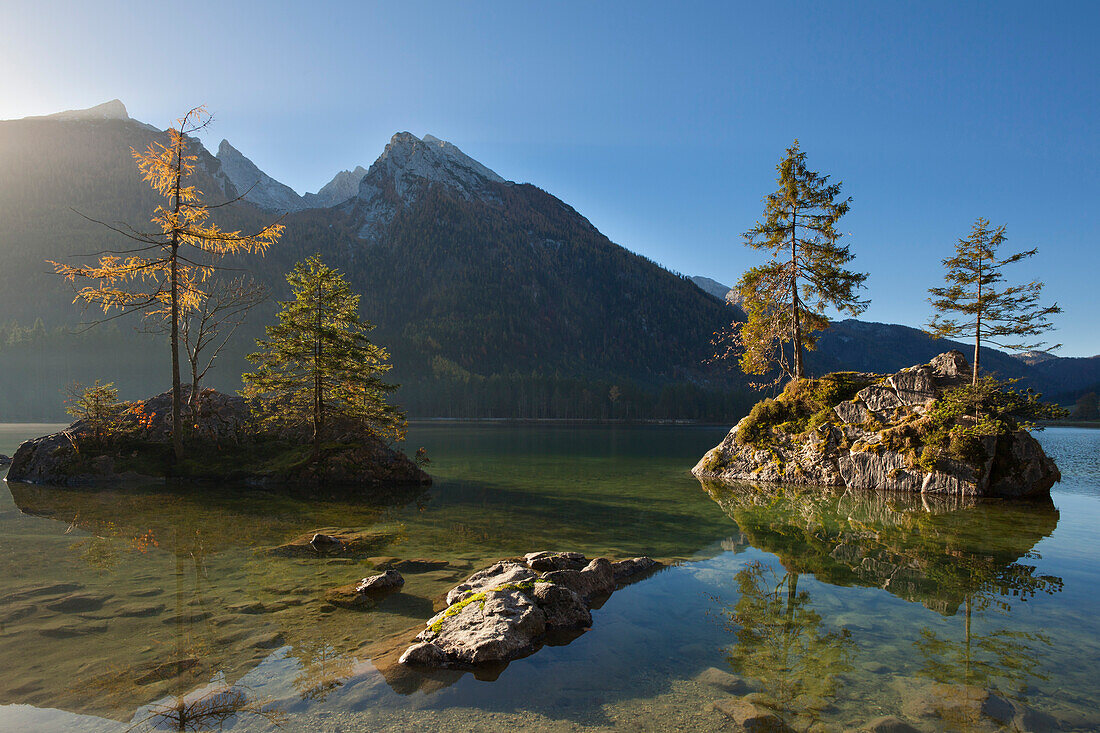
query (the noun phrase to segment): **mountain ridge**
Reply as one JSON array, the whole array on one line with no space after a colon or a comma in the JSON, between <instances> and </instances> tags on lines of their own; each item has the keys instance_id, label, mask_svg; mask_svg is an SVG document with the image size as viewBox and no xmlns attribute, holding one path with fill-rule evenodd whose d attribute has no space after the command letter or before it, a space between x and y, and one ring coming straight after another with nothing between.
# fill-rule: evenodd
<instances>
[{"instance_id":1,"label":"mountain ridge","mask_svg":"<svg viewBox=\"0 0 1100 733\"><path fill-rule=\"evenodd\" d=\"M573 207L536 186L509 181L438 138L398 132L366 172L361 166L334 178L337 199L350 190L362 171L353 195L329 207L299 207L282 218L287 233L265 258L232 260L272 287L274 298L286 297L284 275L294 262L318 251L361 292L363 314L379 326L372 336L394 354L394 380L406 384L398 396L414 416L499 417L647 417L729 419L757 399L740 373L706 364L712 335L738 313L694 283L610 241ZM0 179L18 183L0 189L0 312L28 327L41 316L48 331L80 320L71 295L43 264L44 258L71 260L80 254L119 247L111 232L72 213L72 208L104 221L146 222L158 199L138 177L129 150L166 137L163 132L118 114L112 118L0 121ZM142 366L146 344L111 347L137 361L120 371L97 356L93 339L74 351L58 337L56 353L5 367L5 351L0 343L0 368L8 384L37 379L44 386L33 394L38 402L53 399L73 379L129 380L149 393L163 390L160 367ZM828 330L810 359L812 369L896 370L894 356L916 364L927 349L945 350L912 328L841 321ZM1033 365L1011 358L1009 376L1024 376L1051 394L1100 382L1100 359L1081 364L1055 360ZM248 179L221 159L200 148L196 183L214 203L235 198ZM273 313L268 303L227 352L212 386L235 390L250 342ZM217 213L226 228L254 230L277 215L245 198ZM55 363L57 376L35 375L33 363ZM998 357L995 351L985 362L1000 371Z\"/></svg>"}]
</instances>

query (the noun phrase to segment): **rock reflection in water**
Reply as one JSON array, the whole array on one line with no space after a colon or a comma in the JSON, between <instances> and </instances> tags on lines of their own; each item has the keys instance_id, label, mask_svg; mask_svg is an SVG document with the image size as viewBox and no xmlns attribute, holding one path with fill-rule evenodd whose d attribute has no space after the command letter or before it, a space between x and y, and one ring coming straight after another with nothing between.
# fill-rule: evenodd
<instances>
[{"instance_id":1,"label":"rock reflection in water","mask_svg":"<svg viewBox=\"0 0 1100 733\"><path fill-rule=\"evenodd\" d=\"M1060 516L1051 501L1023 502L936 497L704 482L704 489L736 523L741 534L726 546L732 551L748 545L776 555L787 573L769 586L766 569L754 563L737 575L741 598L734 607L723 609L738 640L729 657L734 670L765 683L769 706L781 713L796 712L811 720L814 699L829 697L831 681L842 669L855 641L845 630L825 634L805 592L795 589L800 573L832 585L876 587L960 622L945 632L925 624L913 646L921 677L956 689L992 690L1009 699L1023 700L1029 684L1042 679L1043 653L1051 644L1042 633L1012 629L1007 620L1015 606L1039 595L1061 592L1062 578L1037 572L1035 545L1054 531ZM939 715L936 700L930 700L924 714Z\"/></svg>"}]
</instances>

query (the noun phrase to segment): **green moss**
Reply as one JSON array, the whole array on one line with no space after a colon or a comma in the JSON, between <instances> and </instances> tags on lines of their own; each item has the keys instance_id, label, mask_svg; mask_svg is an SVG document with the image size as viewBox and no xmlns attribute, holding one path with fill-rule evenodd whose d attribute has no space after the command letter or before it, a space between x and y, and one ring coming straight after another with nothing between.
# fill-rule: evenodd
<instances>
[{"instance_id":1,"label":"green moss","mask_svg":"<svg viewBox=\"0 0 1100 733\"><path fill-rule=\"evenodd\" d=\"M817 379L806 378L788 383L783 392L774 399L768 398L756 404L738 429L738 441L743 444L763 447L774 444L780 435L796 435L818 428L832 420L834 415L832 408L840 403L851 399L874 380L863 374L852 372L836 372Z\"/></svg>"},{"instance_id":2,"label":"green moss","mask_svg":"<svg viewBox=\"0 0 1100 733\"><path fill-rule=\"evenodd\" d=\"M441 619L428 628L433 632L438 634L442 629L443 621L458 614L465 608L473 603L478 602L483 608L486 597L486 592L480 592L471 595L462 600L455 603L450 606L445 610Z\"/></svg>"}]
</instances>

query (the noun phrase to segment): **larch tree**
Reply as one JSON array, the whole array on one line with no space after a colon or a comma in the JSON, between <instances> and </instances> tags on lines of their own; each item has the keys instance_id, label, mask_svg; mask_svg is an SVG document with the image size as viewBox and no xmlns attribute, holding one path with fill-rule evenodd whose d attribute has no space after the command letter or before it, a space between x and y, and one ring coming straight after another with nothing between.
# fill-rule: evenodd
<instances>
[{"instance_id":1,"label":"larch tree","mask_svg":"<svg viewBox=\"0 0 1100 733\"><path fill-rule=\"evenodd\" d=\"M315 460L320 457L322 442L330 437L336 427L368 433L387 441L404 439L406 422L404 415L384 398L397 387L384 382L381 376L391 368L387 351L366 338L375 325L362 319L358 312L360 296L354 293L341 273L325 265L317 254L296 265L287 277L293 298L280 304L276 325L267 327L267 338L256 341L260 350L247 357L257 369L243 376L245 387L241 394L251 402L262 422L279 430L306 430L312 440Z\"/></svg>"},{"instance_id":2,"label":"larch tree","mask_svg":"<svg viewBox=\"0 0 1100 733\"><path fill-rule=\"evenodd\" d=\"M1046 346L1046 342L1033 339L1054 329L1049 317L1062 311L1057 304L1043 307L1039 304L1043 283L1039 281L1004 287L1003 268L1036 255L1036 248L1000 258L997 252L1006 240L1005 225L992 229L987 219L978 218L972 228L970 236L957 240L954 257L943 260L946 285L929 289L929 300L935 312L925 330L936 338L973 338L972 386L978 386L981 347L984 342L1015 351L1034 350ZM1059 343L1043 350L1058 349Z\"/></svg>"},{"instance_id":3,"label":"larch tree","mask_svg":"<svg viewBox=\"0 0 1100 733\"><path fill-rule=\"evenodd\" d=\"M115 317L138 311L148 318L166 321L170 339L172 370L172 441L177 460L183 456L182 388L180 358L181 326L184 316L202 305L205 296L204 284L218 268L216 262L227 255L262 254L281 237L284 227L276 222L248 235L238 231L225 231L209 221L211 209L226 204L208 205L202 191L188 181L196 169L197 156L188 152L189 137L205 127L211 119L203 106L188 111L167 133L169 143L154 141L144 151L130 149L144 180L166 200L156 208L151 218L152 232L127 225L115 226L99 222L136 243L128 249L101 252L95 265L71 265L50 261L56 273L72 283L95 281L77 289L76 299Z\"/></svg>"},{"instance_id":4,"label":"larch tree","mask_svg":"<svg viewBox=\"0 0 1100 733\"><path fill-rule=\"evenodd\" d=\"M797 139L777 167L778 190L765 196L764 217L742 236L749 247L770 253L769 262L746 271L737 285L746 319L717 335L714 344L719 350L715 358L737 357L743 373L762 375L777 367L792 380L805 376L803 352L814 347L817 333L829 325L823 309L827 307L858 316L869 304L855 295L868 276L844 268L854 258L848 246L839 244L838 220L850 209L851 198L841 199L841 182L829 183L829 176L809 170Z\"/></svg>"}]
</instances>

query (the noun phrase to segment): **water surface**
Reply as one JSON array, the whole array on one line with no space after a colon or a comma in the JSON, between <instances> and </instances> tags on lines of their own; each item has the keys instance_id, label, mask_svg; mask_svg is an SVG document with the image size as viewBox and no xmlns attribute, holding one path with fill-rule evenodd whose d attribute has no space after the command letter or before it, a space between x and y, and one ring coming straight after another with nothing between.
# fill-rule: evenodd
<instances>
[{"instance_id":1,"label":"water surface","mask_svg":"<svg viewBox=\"0 0 1100 733\"><path fill-rule=\"evenodd\" d=\"M1093 613L1100 595L1100 546L1094 529L1100 519L1100 431L1056 427L1038 436L1065 474L1049 503L931 501L813 491L761 491L748 486L702 485L687 472L699 455L722 439L724 427L422 424L410 430L409 448L427 447L436 484L425 492L398 492L369 501L347 496L308 498L234 489L193 492L76 490L11 484L0 500L0 729L106 731L157 728L288 730L560 729L711 730L731 725L721 706L748 690L798 729L842 729L882 715L900 715L923 729L989 729L990 722L936 709L927 699L940 684L970 694L989 689L1021 710L1057 716L1063 726L1084 730L1100 728L1100 698L1093 676L1100 667L1100 622ZM392 663L450 586L496 559L544 548L620 557L646 554L672 561L671 568L616 593L594 613L594 627L567 645L550 647L493 672L415 674ZM383 558L447 560L447 568L407 573L404 590L365 610L338 609L324 599L327 589L358 580ZM325 526L362 530L375 539L369 556L333 559L272 555L271 548ZM47 431L42 426L0 426L0 453L12 453L19 439Z\"/></svg>"}]
</instances>

